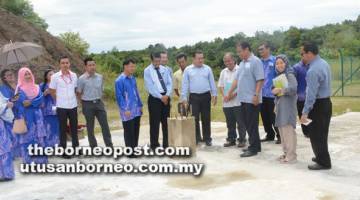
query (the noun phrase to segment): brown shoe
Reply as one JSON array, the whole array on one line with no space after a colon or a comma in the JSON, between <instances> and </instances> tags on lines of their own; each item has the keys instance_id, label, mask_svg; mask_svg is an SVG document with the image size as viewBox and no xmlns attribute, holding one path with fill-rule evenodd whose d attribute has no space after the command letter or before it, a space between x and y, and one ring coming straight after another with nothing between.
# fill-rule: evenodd
<instances>
[{"instance_id":1,"label":"brown shoe","mask_svg":"<svg viewBox=\"0 0 360 200\"><path fill-rule=\"evenodd\" d=\"M246 142L239 142L237 146L238 148L242 148L246 147Z\"/></svg>"},{"instance_id":2,"label":"brown shoe","mask_svg":"<svg viewBox=\"0 0 360 200\"><path fill-rule=\"evenodd\" d=\"M224 143L225 144L222 146L227 147L235 146L236 145L235 141L226 141L228 142Z\"/></svg>"}]
</instances>

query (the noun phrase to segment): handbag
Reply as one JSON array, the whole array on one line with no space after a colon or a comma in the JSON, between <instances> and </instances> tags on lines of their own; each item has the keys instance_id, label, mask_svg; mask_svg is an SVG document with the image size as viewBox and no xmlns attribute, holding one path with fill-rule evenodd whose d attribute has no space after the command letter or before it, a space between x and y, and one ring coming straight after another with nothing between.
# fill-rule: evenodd
<instances>
[{"instance_id":1,"label":"handbag","mask_svg":"<svg viewBox=\"0 0 360 200\"><path fill-rule=\"evenodd\" d=\"M14 134L25 134L27 132L27 128L26 123L24 118L20 118L22 119L15 119L14 121L13 128L12 130Z\"/></svg>"}]
</instances>

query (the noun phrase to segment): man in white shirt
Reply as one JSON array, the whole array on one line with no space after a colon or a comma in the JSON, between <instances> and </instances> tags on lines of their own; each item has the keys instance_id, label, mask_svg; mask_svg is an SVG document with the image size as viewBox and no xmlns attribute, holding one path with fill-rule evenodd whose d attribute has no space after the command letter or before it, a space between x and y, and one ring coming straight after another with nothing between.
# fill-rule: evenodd
<instances>
[{"instance_id":1,"label":"man in white shirt","mask_svg":"<svg viewBox=\"0 0 360 200\"><path fill-rule=\"evenodd\" d=\"M238 147L245 147L246 143L246 129L244 124L240 117L240 106L241 104L236 97L237 95L236 91L228 95L227 95L232 83L236 77L237 72L239 67L236 63L233 53L229 52L223 56L223 61L226 67L221 71L220 76L218 83L219 90L223 97L223 111L225 115L228 131L228 136L224 144L224 148L225 147L235 146L237 137L236 130L236 124L238 131Z\"/></svg>"},{"instance_id":2,"label":"man in white shirt","mask_svg":"<svg viewBox=\"0 0 360 200\"><path fill-rule=\"evenodd\" d=\"M66 149L66 137L67 121L69 118L70 124L70 128L72 139L72 146L75 147L79 146L77 131L78 120L77 115L77 99L76 94L77 80L77 76L74 72L70 71L70 61L67 56L63 56L59 59L60 67L60 71L52 75L51 80L49 87L53 96L55 97L56 101L56 108L59 121L60 129L60 146ZM64 157L69 157L65 155Z\"/></svg>"}]
</instances>

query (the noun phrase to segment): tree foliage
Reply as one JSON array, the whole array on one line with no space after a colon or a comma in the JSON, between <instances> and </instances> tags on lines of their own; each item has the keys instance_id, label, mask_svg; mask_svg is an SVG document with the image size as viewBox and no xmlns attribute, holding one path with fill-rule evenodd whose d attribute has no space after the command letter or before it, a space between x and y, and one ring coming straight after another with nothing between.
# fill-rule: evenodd
<instances>
[{"instance_id":1,"label":"tree foliage","mask_svg":"<svg viewBox=\"0 0 360 200\"><path fill-rule=\"evenodd\" d=\"M64 32L66 33L61 33L59 36L60 40L62 40L67 48L73 51L74 52L78 53L82 56L86 56L88 54L88 50L90 46L80 35L78 32Z\"/></svg>"},{"instance_id":2,"label":"tree foliage","mask_svg":"<svg viewBox=\"0 0 360 200\"><path fill-rule=\"evenodd\" d=\"M44 19L40 17L37 13L34 12L32 4L27 0L0 0L0 7L18 16L22 17L27 21L35 25L36 26L45 30L48 28L48 25Z\"/></svg>"}]
</instances>

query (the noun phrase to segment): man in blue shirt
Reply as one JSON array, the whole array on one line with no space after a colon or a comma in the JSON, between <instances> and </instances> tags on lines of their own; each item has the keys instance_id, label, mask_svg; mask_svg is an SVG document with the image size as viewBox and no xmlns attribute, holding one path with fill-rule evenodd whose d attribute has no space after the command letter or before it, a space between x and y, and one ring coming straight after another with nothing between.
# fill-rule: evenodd
<instances>
[{"instance_id":1,"label":"man in blue shirt","mask_svg":"<svg viewBox=\"0 0 360 200\"><path fill-rule=\"evenodd\" d=\"M202 51L196 51L193 55L193 64L187 67L186 68L183 75L181 97L182 102L187 106L188 98L189 94L189 103L191 106L192 113L195 118L196 132L196 142L205 141L207 146L212 146L211 129L211 100L215 106L216 105L217 97L217 90L214 78L213 73L210 67L204 64L204 55ZM201 114L202 129L203 137L201 138L199 120Z\"/></svg>"},{"instance_id":2,"label":"man in blue shirt","mask_svg":"<svg viewBox=\"0 0 360 200\"><path fill-rule=\"evenodd\" d=\"M313 43L304 43L301 48L302 59L309 63L309 69L306 75L306 96L303 111L302 109L301 123L306 124L311 118L312 122L308 125L310 140L315 157L312 160L316 163L307 167L311 170L318 170L331 169L331 160L328 149L328 134L332 111L332 104L330 99L331 93L331 72L329 64L318 55L319 51L317 45Z\"/></svg>"},{"instance_id":3,"label":"man in blue shirt","mask_svg":"<svg viewBox=\"0 0 360 200\"><path fill-rule=\"evenodd\" d=\"M269 141L273 141L276 135L277 139L276 144L280 144L281 142L279 131L277 127L275 127L275 119L274 106L275 108L274 99L274 95L272 94L273 80L276 74L275 69L275 57L271 55L270 47L268 43L264 42L258 49L260 55L264 70L264 82L262 90L262 103L260 107L261 111L261 116L264 128L266 133L266 137L260 141L262 142Z\"/></svg>"},{"instance_id":4,"label":"man in blue shirt","mask_svg":"<svg viewBox=\"0 0 360 200\"><path fill-rule=\"evenodd\" d=\"M237 52L242 60L239 67L236 77L238 77L233 82L230 90L227 95L232 94L237 88L237 97L241 104L240 107L240 111L241 119L245 125L246 130L249 136L249 147L246 149L244 149L244 153L239 156L244 157L256 156L258 152L261 152L261 145L259 133L259 117L260 105L258 105L262 103L262 87L264 79L264 72L261 60L257 57L252 54L250 44L247 42L244 42L237 44Z\"/></svg>"},{"instance_id":5,"label":"man in blue shirt","mask_svg":"<svg viewBox=\"0 0 360 200\"><path fill-rule=\"evenodd\" d=\"M293 66L294 71L297 81L298 84L297 91L298 98L297 103L297 107L299 119L300 117L301 119L302 111L304 107L306 92L306 74L309 68L309 66L303 58L302 60ZM304 135L304 136L308 138L309 136L309 132L308 127L302 124L301 123L301 128Z\"/></svg>"},{"instance_id":6,"label":"man in blue shirt","mask_svg":"<svg viewBox=\"0 0 360 200\"><path fill-rule=\"evenodd\" d=\"M142 109L143 105L141 100L137 86L135 77L133 75L136 69L135 62L133 59L126 59L123 63L123 73L116 79L115 84L115 93L118 106L120 110L120 114L122 121L124 132L125 146L134 148L138 146L139 133L140 127L140 120L142 113Z\"/></svg>"},{"instance_id":7,"label":"man in blue shirt","mask_svg":"<svg viewBox=\"0 0 360 200\"><path fill-rule=\"evenodd\" d=\"M149 66L145 68L144 73L145 88L149 94L148 100L148 104L150 127L150 143L152 150L160 146L158 139L159 139L159 134L160 122L162 126L163 138L163 146L164 148L168 147L168 130L167 119L170 114L170 98L172 91L172 82L170 73L168 69L160 64L161 56L159 52L155 52L150 55L152 63Z\"/></svg>"}]
</instances>

